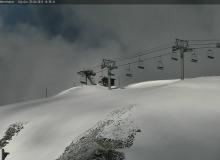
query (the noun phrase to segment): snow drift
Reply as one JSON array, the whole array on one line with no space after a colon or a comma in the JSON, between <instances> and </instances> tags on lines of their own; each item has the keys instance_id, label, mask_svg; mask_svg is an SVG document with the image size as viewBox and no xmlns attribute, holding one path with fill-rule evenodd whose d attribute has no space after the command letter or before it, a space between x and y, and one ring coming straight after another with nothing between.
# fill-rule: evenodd
<instances>
[{"instance_id":1,"label":"snow drift","mask_svg":"<svg viewBox=\"0 0 220 160\"><path fill-rule=\"evenodd\" d=\"M123 148L119 150L124 153L127 160L161 160L167 159L208 160L216 160L220 158L220 102L219 98L220 88L220 77L208 77L189 79L183 81L175 80L151 82L145 82L128 86L123 89L117 89L110 91L100 86L81 86L70 89L50 98L5 106L0 107L0 134L2 138L5 131L10 124L18 122L27 122L24 127L17 136L13 137L9 144L4 149L10 153L6 160L54 160L60 157L67 146L81 135L97 124L98 122L106 119L110 113L127 106L134 106L133 110L130 111L133 116L133 121L142 131L136 135L132 146L128 148ZM121 137L116 130L109 125L99 136L113 137Z\"/></svg>"}]
</instances>

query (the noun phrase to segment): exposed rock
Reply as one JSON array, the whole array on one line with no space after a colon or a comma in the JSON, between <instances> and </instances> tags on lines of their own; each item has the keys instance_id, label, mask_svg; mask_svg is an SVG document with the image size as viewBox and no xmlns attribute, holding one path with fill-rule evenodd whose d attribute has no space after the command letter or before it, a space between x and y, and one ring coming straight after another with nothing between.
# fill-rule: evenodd
<instances>
[{"instance_id":1,"label":"exposed rock","mask_svg":"<svg viewBox=\"0 0 220 160\"><path fill-rule=\"evenodd\" d=\"M117 110L108 116L108 118L103 121L99 121L96 125L84 133L80 136L66 148L64 152L57 160L125 160L125 154L116 150L119 149L128 148L132 146L135 138L136 133L142 131L134 125L134 121L131 119L131 115L129 112L131 107L128 108L124 108L120 110Z\"/></svg>"},{"instance_id":2,"label":"exposed rock","mask_svg":"<svg viewBox=\"0 0 220 160\"><path fill-rule=\"evenodd\" d=\"M20 132L24 127L23 123L13 123L15 124L11 124L7 130L5 132L5 136L4 134L3 138L0 139L0 148L2 148L6 146L12 138L12 137Z\"/></svg>"}]
</instances>

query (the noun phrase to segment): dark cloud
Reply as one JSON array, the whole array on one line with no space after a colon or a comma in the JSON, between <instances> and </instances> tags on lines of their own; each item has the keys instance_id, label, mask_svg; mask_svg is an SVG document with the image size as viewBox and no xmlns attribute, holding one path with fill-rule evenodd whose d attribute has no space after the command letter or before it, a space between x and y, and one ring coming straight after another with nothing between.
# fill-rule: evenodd
<instances>
[{"instance_id":1,"label":"dark cloud","mask_svg":"<svg viewBox=\"0 0 220 160\"><path fill-rule=\"evenodd\" d=\"M67 40L71 41L75 41L80 35L82 27L80 25L78 17L77 17L72 14L73 21L70 23L66 22L66 19L62 11L62 7L60 6L37 6L39 7L32 6L28 6L16 5L14 6L2 6L1 15L2 13L3 22L7 30L12 32L17 30L17 26L21 24L24 24L32 26L37 28L41 30L51 38L60 35L66 39Z\"/></svg>"},{"instance_id":2,"label":"dark cloud","mask_svg":"<svg viewBox=\"0 0 220 160\"><path fill-rule=\"evenodd\" d=\"M74 83L79 81L76 72L81 69L100 64L103 58L124 58L135 55L139 51L164 44L172 45L175 38L194 39L202 39L219 38L220 31L219 30L220 25L218 18L220 13L218 6L196 5L131 5L124 6L122 5L90 5L81 5L67 6L63 5L49 6L1 6L0 15L0 44L1 48L0 57L0 85L1 89L0 96L0 105L4 104L36 98L43 98L46 86L50 96L57 93L62 90L72 87ZM134 74L134 78L130 79L125 76L125 70L128 66L121 67L117 72L117 78L120 77L121 85L125 85L129 83L157 79L179 78L179 63L170 61L170 57L162 57L165 67L165 71L159 71L156 69L157 59L151 61L145 62L145 70L138 70L135 64L131 66ZM186 54L186 76L191 77L209 75L220 75L218 59L220 58L216 53L216 59L211 61L206 58L206 50L202 50L199 59L199 63L195 64L190 62L190 54Z\"/></svg>"}]
</instances>

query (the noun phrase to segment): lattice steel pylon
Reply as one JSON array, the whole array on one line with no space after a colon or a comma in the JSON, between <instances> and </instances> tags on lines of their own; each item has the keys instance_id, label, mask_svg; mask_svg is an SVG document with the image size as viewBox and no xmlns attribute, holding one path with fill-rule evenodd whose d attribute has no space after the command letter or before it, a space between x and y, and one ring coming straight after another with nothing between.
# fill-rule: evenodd
<instances>
[{"instance_id":1,"label":"lattice steel pylon","mask_svg":"<svg viewBox=\"0 0 220 160\"><path fill-rule=\"evenodd\" d=\"M96 84L93 80L93 78L96 74L93 70L89 69L86 70L84 70L77 72L80 76L85 78L85 81L80 81L81 84L86 84L87 86L88 83L88 79L92 85L96 85Z\"/></svg>"},{"instance_id":2,"label":"lattice steel pylon","mask_svg":"<svg viewBox=\"0 0 220 160\"><path fill-rule=\"evenodd\" d=\"M103 60L101 65L101 69L107 68L108 74L108 87L110 91L111 89L111 77L113 74L112 75L112 70L117 69L116 62L114 60L104 59Z\"/></svg>"},{"instance_id":3,"label":"lattice steel pylon","mask_svg":"<svg viewBox=\"0 0 220 160\"><path fill-rule=\"evenodd\" d=\"M181 80L184 80L185 75L184 72L184 53L187 52L193 51L193 49L189 47L189 41L187 40L176 39L175 44L172 48L172 51L175 52L179 50L180 52L180 61L181 59L180 64L181 76Z\"/></svg>"}]
</instances>

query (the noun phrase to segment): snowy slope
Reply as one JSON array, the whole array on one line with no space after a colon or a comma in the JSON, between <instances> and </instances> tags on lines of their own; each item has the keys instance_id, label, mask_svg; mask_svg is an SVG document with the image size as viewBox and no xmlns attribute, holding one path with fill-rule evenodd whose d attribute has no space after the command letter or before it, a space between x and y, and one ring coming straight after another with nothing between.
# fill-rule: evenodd
<instances>
[{"instance_id":1,"label":"snowy slope","mask_svg":"<svg viewBox=\"0 0 220 160\"><path fill-rule=\"evenodd\" d=\"M0 107L0 134L2 137L4 132L11 123L18 122L27 122L23 130L16 136L12 140L5 148L10 154L5 160L55 160L63 153L65 148L76 138L95 125L98 121L106 119L107 115L113 111L122 107L133 106L132 113L135 123L141 129L141 133L137 134L134 141L134 145L129 148L123 150L127 160L146 160L174 159L195 160L220 159L220 141L220 77L208 77L202 78L187 79L186 81L173 80L146 82L130 85L124 89L117 89L110 91L100 86L82 86L73 88L63 92L56 96L47 99L28 102L4 106Z\"/></svg>"}]
</instances>

